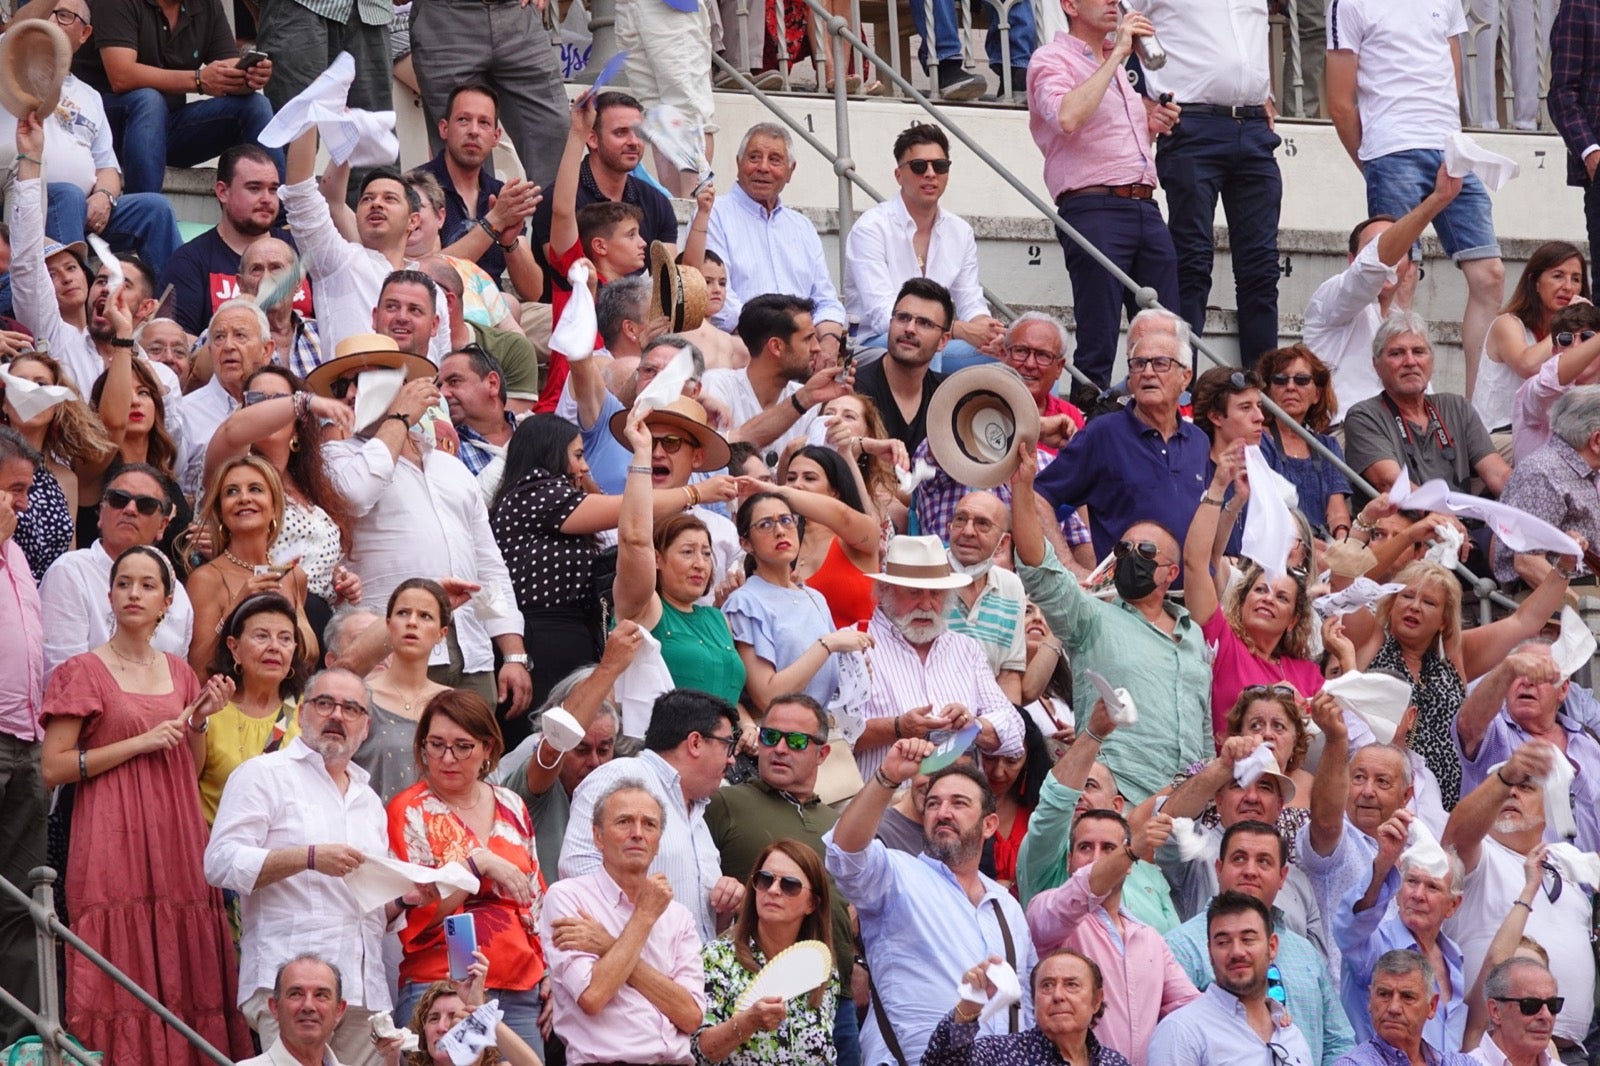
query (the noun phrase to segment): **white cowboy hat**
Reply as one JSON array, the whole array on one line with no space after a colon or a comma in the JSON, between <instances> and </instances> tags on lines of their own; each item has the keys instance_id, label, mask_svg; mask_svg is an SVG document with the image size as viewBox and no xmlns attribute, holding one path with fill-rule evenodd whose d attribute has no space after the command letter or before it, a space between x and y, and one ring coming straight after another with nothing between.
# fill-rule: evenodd
<instances>
[{"instance_id":1,"label":"white cowboy hat","mask_svg":"<svg viewBox=\"0 0 1600 1066\"><path fill-rule=\"evenodd\" d=\"M900 535L890 539L882 573L866 575L877 582L905 587L931 589L950 589L964 587L971 583L970 576L952 571L944 544L937 536L916 536Z\"/></svg>"}]
</instances>

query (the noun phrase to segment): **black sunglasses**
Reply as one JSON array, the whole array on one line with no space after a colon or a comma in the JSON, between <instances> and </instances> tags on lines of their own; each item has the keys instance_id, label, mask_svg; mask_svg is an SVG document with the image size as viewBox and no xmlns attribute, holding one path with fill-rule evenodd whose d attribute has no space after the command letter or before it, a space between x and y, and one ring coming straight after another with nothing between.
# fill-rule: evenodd
<instances>
[{"instance_id":1,"label":"black sunglasses","mask_svg":"<svg viewBox=\"0 0 1600 1066\"><path fill-rule=\"evenodd\" d=\"M688 437L673 434L661 436L652 436L652 445L659 445L665 453L670 455L677 454L684 445L690 441Z\"/></svg>"},{"instance_id":2,"label":"black sunglasses","mask_svg":"<svg viewBox=\"0 0 1600 1066\"><path fill-rule=\"evenodd\" d=\"M1577 333L1569 331L1564 331L1555 335L1554 340L1555 345L1563 349L1571 347L1575 342L1585 342L1594 338L1597 334L1595 330L1584 330Z\"/></svg>"},{"instance_id":3,"label":"black sunglasses","mask_svg":"<svg viewBox=\"0 0 1600 1066\"><path fill-rule=\"evenodd\" d=\"M1314 380L1313 375L1306 373L1288 374L1273 374L1270 380L1273 385L1280 387L1288 385L1292 381L1297 387L1306 387L1312 384Z\"/></svg>"},{"instance_id":4,"label":"black sunglasses","mask_svg":"<svg viewBox=\"0 0 1600 1066\"><path fill-rule=\"evenodd\" d=\"M241 396L241 407L247 407L274 399L283 398L289 398L289 394L276 394L253 390L247 390Z\"/></svg>"},{"instance_id":5,"label":"black sunglasses","mask_svg":"<svg viewBox=\"0 0 1600 1066\"><path fill-rule=\"evenodd\" d=\"M1537 1015L1541 1008L1548 1008L1552 1016L1560 1014L1566 998L1558 995L1546 998L1534 997L1491 997L1496 1001L1506 1003L1515 1003L1522 1015L1530 1017Z\"/></svg>"},{"instance_id":6,"label":"black sunglasses","mask_svg":"<svg viewBox=\"0 0 1600 1066\"><path fill-rule=\"evenodd\" d=\"M134 504L139 514L148 517L165 508L166 501L158 497L139 494L133 494L120 490L110 489L105 492L102 501L116 511L124 510L130 502Z\"/></svg>"},{"instance_id":7,"label":"black sunglasses","mask_svg":"<svg viewBox=\"0 0 1600 1066\"><path fill-rule=\"evenodd\" d=\"M755 873L752 878L752 882L757 891L770 891L775 882L784 896L792 898L796 897L804 890L805 885L799 878L789 875L778 876L770 871L760 870Z\"/></svg>"},{"instance_id":8,"label":"black sunglasses","mask_svg":"<svg viewBox=\"0 0 1600 1066\"><path fill-rule=\"evenodd\" d=\"M352 388L357 382L357 377L352 375L337 378L329 384L329 390L331 397L338 400L344 400Z\"/></svg>"},{"instance_id":9,"label":"black sunglasses","mask_svg":"<svg viewBox=\"0 0 1600 1066\"><path fill-rule=\"evenodd\" d=\"M812 744L822 745L826 742L825 738L797 731L787 732L768 727L761 727L758 732L757 738L760 745L769 748L774 748L782 741L787 743L788 748L795 752L805 751Z\"/></svg>"},{"instance_id":10,"label":"black sunglasses","mask_svg":"<svg viewBox=\"0 0 1600 1066\"><path fill-rule=\"evenodd\" d=\"M908 167L914 175L921 176L926 174L930 166L936 175L944 175L949 172L952 162L948 159L914 159L906 161L904 165Z\"/></svg>"}]
</instances>

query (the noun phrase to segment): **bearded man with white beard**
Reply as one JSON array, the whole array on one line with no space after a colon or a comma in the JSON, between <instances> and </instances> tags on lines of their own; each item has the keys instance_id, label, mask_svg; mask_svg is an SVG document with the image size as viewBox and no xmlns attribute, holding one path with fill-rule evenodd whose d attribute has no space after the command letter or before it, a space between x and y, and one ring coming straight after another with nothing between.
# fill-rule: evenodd
<instances>
[{"instance_id":1,"label":"bearded man with white beard","mask_svg":"<svg viewBox=\"0 0 1600 1066\"><path fill-rule=\"evenodd\" d=\"M1023 754L1023 722L1014 705L997 684L982 647L970 637L949 630L947 621L959 589L971 584L971 577L954 571L944 546L936 536L897 536L890 541L882 573L870 575L877 584L877 608L869 622L871 689L864 711L865 727L853 749L862 777L869 780L882 764L887 748L901 738L923 739L976 724L979 730L974 744L980 752L1014 757Z\"/></svg>"},{"instance_id":2,"label":"bearded man with white beard","mask_svg":"<svg viewBox=\"0 0 1600 1066\"><path fill-rule=\"evenodd\" d=\"M1026 665L1025 594L1020 578L1009 569L995 567L998 560L1011 558L1010 507L991 492L979 490L967 493L959 502L949 523L949 557L953 570L970 578L971 583L954 591L946 618L950 629L978 641L1000 688L1014 705L1022 705L1022 677Z\"/></svg>"},{"instance_id":3,"label":"bearded man with white beard","mask_svg":"<svg viewBox=\"0 0 1600 1066\"><path fill-rule=\"evenodd\" d=\"M1527 865L1541 859L1545 817L1545 791L1541 783L1558 754L1551 745L1533 740L1515 749L1507 761L1489 769L1482 783L1461 799L1451 814L1440 843L1455 848L1467 872L1462 903L1443 931L1458 943L1463 955L1463 978L1467 988L1475 985L1492 937L1513 905L1528 908L1524 934L1549 949L1550 967L1566 1003L1554 1022L1553 1037L1565 1059L1580 1052L1594 1012L1595 962L1588 948L1593 910L1593 890L1546 858L1539 885L1527 899L1524 890L1531 882Z\"/></svg>"}]
</instances>

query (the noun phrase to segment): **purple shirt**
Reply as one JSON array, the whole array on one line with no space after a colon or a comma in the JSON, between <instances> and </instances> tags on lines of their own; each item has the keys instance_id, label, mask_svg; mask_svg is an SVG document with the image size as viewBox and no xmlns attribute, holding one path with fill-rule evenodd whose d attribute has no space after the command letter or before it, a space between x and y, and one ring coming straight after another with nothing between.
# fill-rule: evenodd
<instances>
[{"instance_id":1,"label":"purple shirt","mask_svg":"<svg viewBox=\"0 0 1600 1066\"><path fill-rule=\"evenodd\" d=\"M1093 76L1104 60L1082 41L1063 31L1034 52L1028 70L1029 129L1044 158L1044 180L1053 199L1065 192L1095 185L1158 184L1147 112L1142 101L1120 69L1115 73L1094 114L1073 135L1062 131L1058 116L1063 97Z\"/></svg>"},{"instance_id":2,"label":"purple shirt","mask_svg":"<svg viewBox=\"0 0 1600 1066\"><path fill-rule=\"evenodd\" d=\"M1600 744L1570 717L1558 710L1556 721L1566 733L1566 758L1573 767L1572 804L1577 831L1576 845L1585 852L1600 850L1600 751ZM1533 739L1503 708L1490 722L1477 750L1476 757L1469 758L1461 741L1455 720L1451 724L1451 736L1462 763L1461 796L1465 796L1487 778L1492 768L1508 759L1518 746ZM1546 819L1545 841L1553 843L1563 841Z\"/></svg>"},{"instance_id":3,"label":"purple shirt","mask_svg":"<svg viewBox=\"0 0 1600 1066\"><path fill-rule=\"evenodd\" d=\"M30 743L43 738L39 720L44 684L44 649L41 600L24 554L14 540L7 538L0 550L0 617L4 619L13 638L0 642L0 732Z\"/></svg>"},{"instance_id":4,"label":"purple shirt","mask_svg":"<svg viewBox=\"0 0 1600 1066\"><path fill-rule=\"evenodd\" d=\"M1410 1060L1406 1054L1394 1048L1381 1038L1376 1036L1337 1059L1334 1066L1409 1066ZM1478 1066L1477 1061L1459 1052L1439 1051L1424 1043L1423 1048L1423 1060L1429 1066Z\"/></svg>"}]
</instances>

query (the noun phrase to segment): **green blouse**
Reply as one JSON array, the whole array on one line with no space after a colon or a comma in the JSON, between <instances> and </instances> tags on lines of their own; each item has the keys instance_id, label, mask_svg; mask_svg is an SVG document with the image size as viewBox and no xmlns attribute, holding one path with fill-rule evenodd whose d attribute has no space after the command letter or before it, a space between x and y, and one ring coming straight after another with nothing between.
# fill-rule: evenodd
<instances>
[{"instance_id":1,"label":"green blouse","mask_svg":"<svg viewBox=\"0 0 1600 1066\"><path fill-rule=\"evenodd\" d=\"M676 685L708 692L734 704L738 704L745 682L746 672L724 615L714 607L695 606L688 612L679 611L662 598L662 614L651 633L661 643L663 659Z\"/></svg>"}]
</instances>

